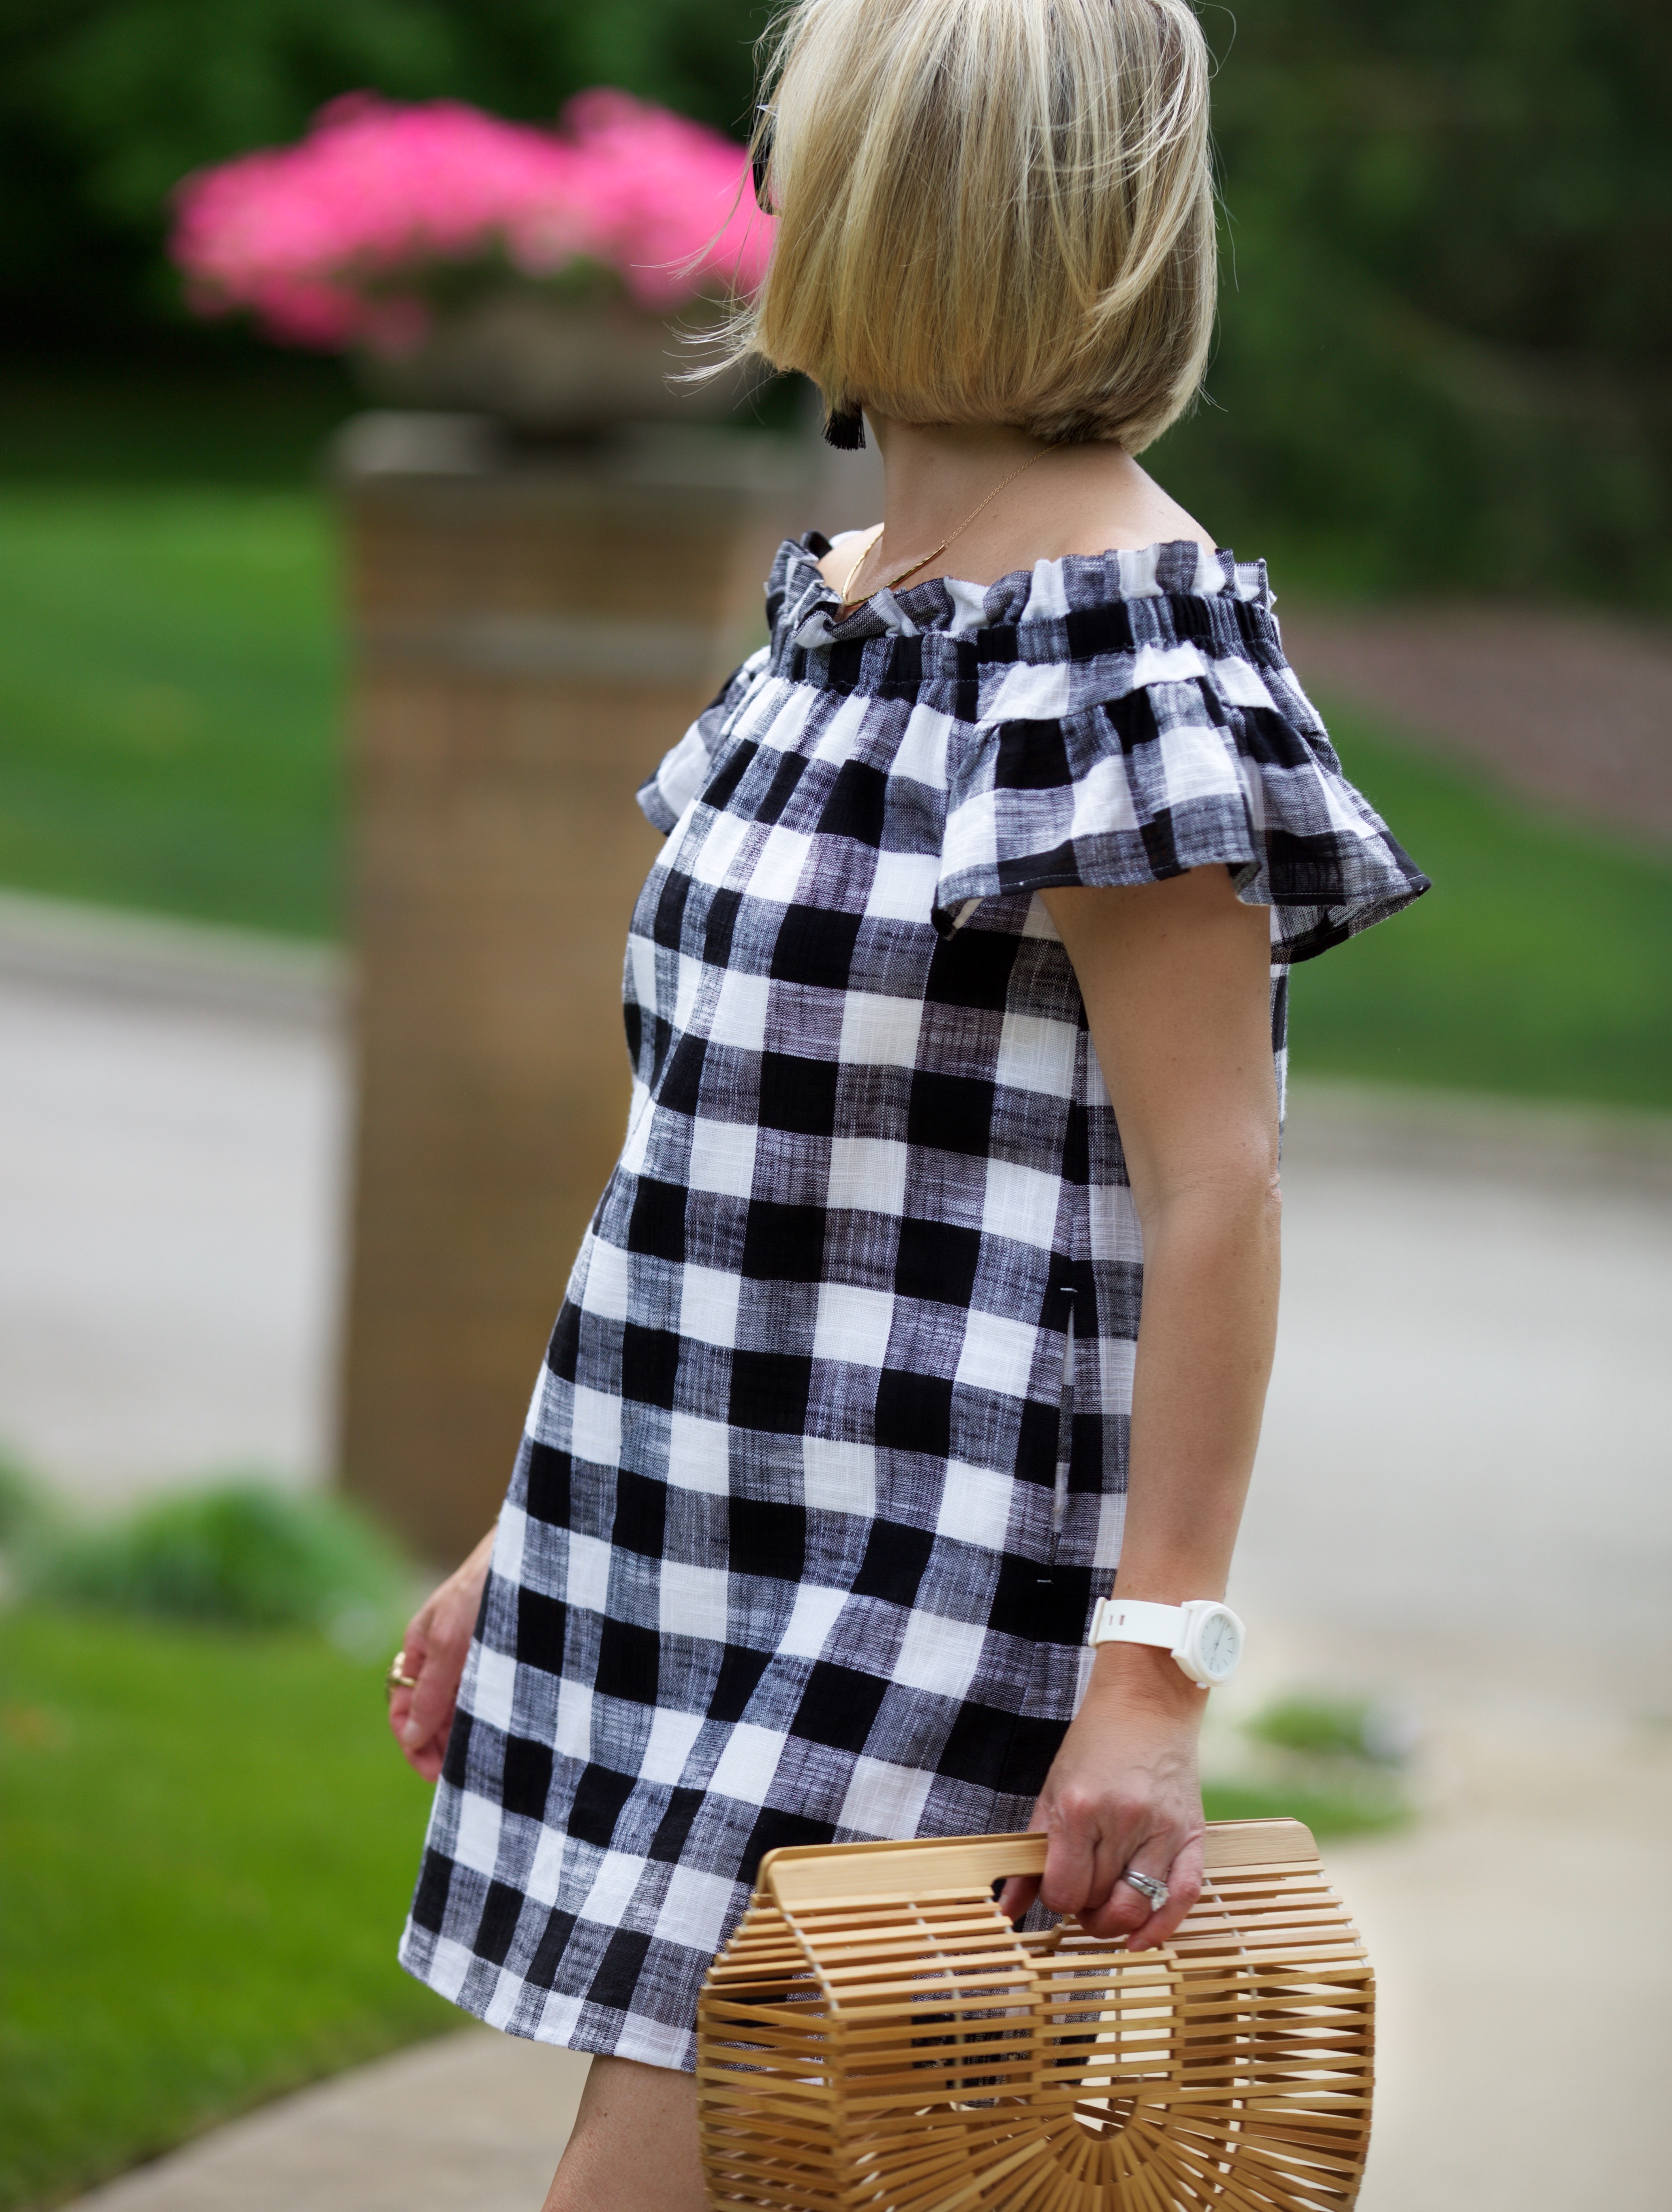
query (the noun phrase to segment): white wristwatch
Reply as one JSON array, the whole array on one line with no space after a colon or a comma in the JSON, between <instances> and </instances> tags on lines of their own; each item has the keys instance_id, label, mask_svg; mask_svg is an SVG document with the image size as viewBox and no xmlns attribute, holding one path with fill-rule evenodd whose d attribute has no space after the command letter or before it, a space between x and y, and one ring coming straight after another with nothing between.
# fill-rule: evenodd
<instances>
[{"instance_id":1,"label":"white wristwatch","mask_svg":"<svg viewBox=\"0 0 1672 2212\"><path fill-rule=\"evenodd\" d=\"M1087 1643L1093 1646L1111 1642L1129 1642L1166 1648L1183 1673L1201 1687L1209 1689L1225 1686L1234 1675L1241 1656L1245 1632L1242 1620L1223 1601L1199 1599L1176 1606L1106 1597L1097 1601Z\"/></svg>"}]
</instances>

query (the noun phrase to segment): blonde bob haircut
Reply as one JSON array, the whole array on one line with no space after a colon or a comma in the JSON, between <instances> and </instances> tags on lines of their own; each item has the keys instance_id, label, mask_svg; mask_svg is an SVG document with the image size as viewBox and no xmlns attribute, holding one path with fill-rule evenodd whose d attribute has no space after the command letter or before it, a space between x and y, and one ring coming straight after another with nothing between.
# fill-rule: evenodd
<instances>
[{"instance_id":1,"label":"blonde bob haircut","mask_svg":"<svg viewBox=\"0 0 1672 2212\"><path fill-rule=\"evenodd\" d=\"M833 414L860 406L909 422L1009 424L1049 442L1100 439L1141 452L1191 403L1204 372L1215 307L1216 262L1205 40L1188 0L797 0L769 36L756 152L767 154L767 196L779 222L765 281L734 327L733 346L812 379Z\"/></svg>"}]
</instances>

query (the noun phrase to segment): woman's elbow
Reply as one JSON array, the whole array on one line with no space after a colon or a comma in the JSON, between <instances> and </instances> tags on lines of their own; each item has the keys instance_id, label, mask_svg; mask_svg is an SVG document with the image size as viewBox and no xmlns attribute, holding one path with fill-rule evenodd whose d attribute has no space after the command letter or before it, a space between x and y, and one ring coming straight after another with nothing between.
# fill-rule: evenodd
<instances>
[{"instance_id":1,"label":"woman's elbow","mask_svg":"<svg viewBox=\"0 0 1672 2212\"><path fill-rule=\"evenodd\" d=\"M1241 1235L1253 1231L1274 1242L1280 1235L1282 1201L1280 1173L1275 1153L1259 1146L1238 1147L1214 1158L1199 1158L1172 1175L1158 1180L1148 1191L1134 1190L1146 1244L1171 1222L1211 1224Z\"/></svg>"},{"instance_id":2,"label":"woman's elbow","mask_svg":"<svg viewBox=\"0 0 1672 2212\"><path fill-rule=\"evenodd\" d=\"M1283 1239L1283 1187L1276 1168L1239 1161L1219 1170L1191 1176L1138 1206L1146 1265L1152 1265L1164 1249L1218 1255L1214 1266L1238 1254L1247 1257L1262 1251L1275 1264Z\"/></svg>"}]
</instances>

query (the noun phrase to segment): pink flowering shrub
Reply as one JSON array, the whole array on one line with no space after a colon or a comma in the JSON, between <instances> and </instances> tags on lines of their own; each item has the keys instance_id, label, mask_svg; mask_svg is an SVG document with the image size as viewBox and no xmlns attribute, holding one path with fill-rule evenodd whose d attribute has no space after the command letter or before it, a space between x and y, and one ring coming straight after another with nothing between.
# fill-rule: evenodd
<instances>
[{"instance_id":1,"label":"pink flowering shrub","mask_svg":"<svg viewBox=\"0 0 1672 2212\"><path fill-rule=\"evenodd\" d=\"M764 270L773 225L754 205L745 150L702 125L603 88L573 100L556 131L507 122L451 100L403 107L368 94L349 94L322 109L308 137L295 146L257 151L187 178L177 190L171 250L200 313L250 310L271 337L323 349L362 344L393 353L420 341L429 325L432 295L450 272L499 264L537 283L587 268L614 272L629 296L647 309L664 313L696 295L751 291Z\"/></svg>"}]
</instances>

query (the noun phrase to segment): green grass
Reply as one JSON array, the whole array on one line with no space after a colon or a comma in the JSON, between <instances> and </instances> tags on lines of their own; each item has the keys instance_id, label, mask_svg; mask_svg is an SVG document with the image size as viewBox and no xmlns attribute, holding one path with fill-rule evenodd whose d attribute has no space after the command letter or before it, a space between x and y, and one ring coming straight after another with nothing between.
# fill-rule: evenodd
<instances>
[{"instance_id":1,"label":"green grass","mask_svg":"<svg viewBox=\"0 0 1672 2212\"><path fill-rule=\"evenodd\" d=\"M1435 884L1412 909L1296 970L1290 1018L1296 1073L1666 1109L1672 1107L1672 859L1529 807L1480 777L1378 729L1363 717L1340 707L1328 718L1347 769Z\"/></svg>"},{"instance_id":2,"label":"green grass","mask_svg":"<svg viewBox=\"0 0 1672 2212\"><path fill-rule=\"evenodd\" d=\"M340 926L340 787L337 734L339 660L332 536L324 499L314 492L220 489L36 489L10 487L0 497L0 883L45 893L301 935L328 936Z\"/></svg>"},{"instance_id":3,"label":"green grass","mask_svg":"<svg viewBox=\"0 0 1672 2212\"><path fill-rule=\"evenodd\" d=\"M379 1668L350 1661L319 1638L170 1628L31 1606L0 1618L0 2208L50 2203L265 2098L459 2022L459 2015L400 1972L392 1955L417 1859L429 1793L401 1763L384 1729Z\"/></svg>"}]
</instances>

